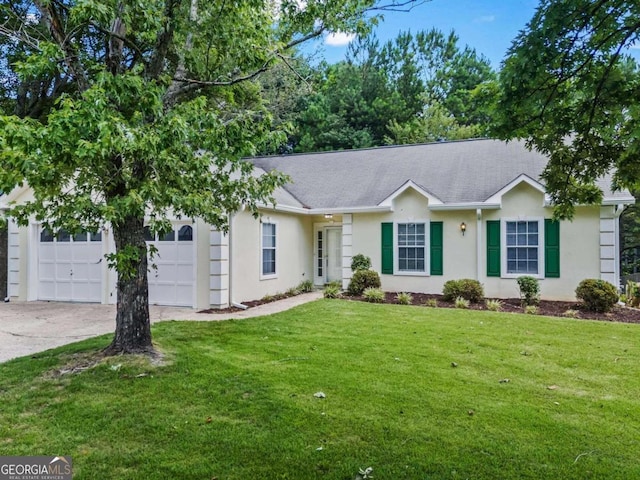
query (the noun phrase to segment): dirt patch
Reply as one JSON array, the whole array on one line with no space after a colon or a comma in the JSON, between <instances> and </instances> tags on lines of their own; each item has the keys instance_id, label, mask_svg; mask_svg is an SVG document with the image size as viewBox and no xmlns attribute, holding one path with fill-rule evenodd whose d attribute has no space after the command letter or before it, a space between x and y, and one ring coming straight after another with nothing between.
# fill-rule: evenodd
<instances>
[{"instance_id":1,"label":"dirt patch","mask_svg":"<svg viewBox=\"0 0 640 480\"><path fill-rule=\"evenodd\" d=\"M549 301L542 300L537 307L537 315L564 317L614 322L633 323L640 323L640 309L631 308L623 306L617 306L609 313L599 313L586 310L583 304L579 302ZM416 293L412 293L412 305L423 306L429 301L436 300L438 308L455 308L454 303L445 301L442 295ZM502 304L501 311L511 313L523 313L524 310L521 305L520 299L500 299ZM395 292L385 292L385 304L398 304ZM470 304L469 309L478 310L488 310L484 302ZM362 296L346 296L343 298L357 301L365 301Z\"/></svg>"}]
</instances>

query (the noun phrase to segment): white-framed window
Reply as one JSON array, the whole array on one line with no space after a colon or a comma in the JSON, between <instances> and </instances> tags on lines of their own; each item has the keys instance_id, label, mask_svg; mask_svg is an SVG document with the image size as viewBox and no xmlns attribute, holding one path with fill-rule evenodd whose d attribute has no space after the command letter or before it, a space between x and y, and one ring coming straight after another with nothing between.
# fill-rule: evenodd
<instances>
[{"instance_id":1,"label":"white-framed window","mask_svg":"<svg viewBox=\"0 0 640 480\"><path fill-rule=\"evenodd\" d=\"M277 252L276 247L277 226L275 223L267 222L263 222L261 225L261 278L271 278L275 277L277 273L276 268L276 256Z\"/></svg>"},{"instance_id":2,"label":"white-framed window","mask_svg":"<svg viewBox=\"0 0 640 480\"><path fill-rule=\"evenodd\" d=\"M516 277L525 275L537 277L541 277L544 272L544 266L543 219L535 218L526 218L522 219L502 219L502 266L503 276L510 277Z\"/></svg>"},{"instance_id":3,"label":"white-framed window","mask_svg":"<svg viewBox=\"0 0 640 480\"><path fill-rule=\"evenodd\" d=\"M395 258L396 258L395 273L409 275L423 275L427 274L428 254L427 244L428 246L427 229L428 223L425 221L416 221L414 222L400 222L396 223L395 249L396 253Z\"/></svg>"}]
</instances>

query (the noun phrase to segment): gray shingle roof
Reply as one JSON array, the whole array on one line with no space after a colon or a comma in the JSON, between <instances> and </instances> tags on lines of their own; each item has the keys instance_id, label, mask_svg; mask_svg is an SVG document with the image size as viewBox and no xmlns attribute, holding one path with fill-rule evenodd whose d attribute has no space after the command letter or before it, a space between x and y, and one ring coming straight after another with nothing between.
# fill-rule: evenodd
<instances>
[{"instance_id":1,"label":"gray shingle roof","mask_svg":"<svg viewBox=\"0 0 640 480\"><path fill-rule=\"evenodd\" d=\"M540 177L548 158L538 153L527 150L523 142L515 141L509 143L488 139L471 140L318 153L261 157L249 159L258 167L267 171L278 170L290 176L292 181L284 187L294 198L287 198L287 205L301 204L308 208L323 209L376 206L410 180L445 203L471 203L484 201L523 174L541 183ZM611 192L610 179L605 178L598 184L603 190L605 198L630 199L628 192Z\"/></svg>"}]
</instances>

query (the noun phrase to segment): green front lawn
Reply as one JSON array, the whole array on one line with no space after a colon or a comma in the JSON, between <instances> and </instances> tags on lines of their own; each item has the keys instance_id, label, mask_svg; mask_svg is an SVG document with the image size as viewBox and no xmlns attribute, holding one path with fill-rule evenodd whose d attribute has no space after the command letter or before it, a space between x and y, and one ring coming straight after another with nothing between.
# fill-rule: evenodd
<instances>
[{"instance_id":1,"label":"green front lawn","mask_svg":"<svg viewBox=\"0 0 640 480\"><path fill-rule=\"evenodd\" d=\"M144 359L113 358L78 373L56 374L60 366L82 365L82 359L110 340L103 337L0 365L0 451L2 455L72 455L76 479L167 479L354 479L360 468L373 467L373 479L640 479L640 325L621 324L483 312L368 304L356 302L321 300L272 317L211 323L169 322L153 326L154 340L166 356L164 365L151 365ZM313 397L321 391L327 398Z\"/></svg>"}]
</instances>

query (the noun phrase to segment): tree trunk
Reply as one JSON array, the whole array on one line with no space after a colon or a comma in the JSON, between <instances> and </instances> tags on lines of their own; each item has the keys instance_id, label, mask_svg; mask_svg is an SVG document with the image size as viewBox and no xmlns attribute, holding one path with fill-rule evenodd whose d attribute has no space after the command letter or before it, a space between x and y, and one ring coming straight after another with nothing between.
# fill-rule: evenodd
<instances>
[{"instance_id":1,"label":"tree trunk","mask_svg":"<svg viewBox=\"0 0 640 480\"><path fill-rule=\"evenodd\" d=\"M119 267L117 287L117 308L115 336L110 346L105 350L105 354L153 353L151 337L148 296L147 261L147 250L144 235L144 217L128 216L122 223L112 226L117 253L132 253L131 260L123 263Z\"/></svg>"}]
</instances>

